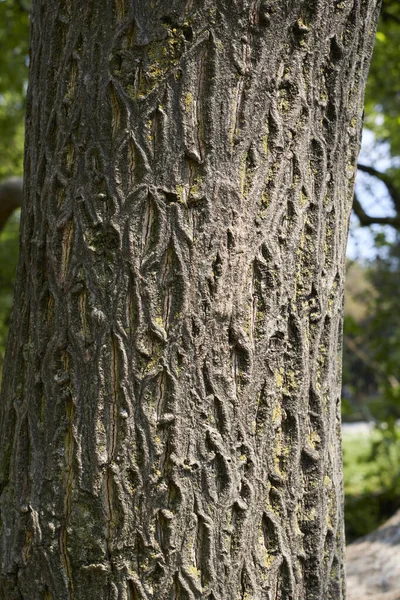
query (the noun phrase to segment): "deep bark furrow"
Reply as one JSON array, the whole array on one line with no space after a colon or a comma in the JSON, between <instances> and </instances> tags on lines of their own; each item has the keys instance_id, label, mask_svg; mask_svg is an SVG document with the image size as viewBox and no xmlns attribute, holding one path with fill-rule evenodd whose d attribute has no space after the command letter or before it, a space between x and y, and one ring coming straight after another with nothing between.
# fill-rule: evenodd
<instances>
[{"instance_id":1,"label":"deep bark furrow","mask_svg":"<svg viewBox=\"0 0 400 600\"><path fill-rule=\"evenodd\" d=\"M6 441L0 453L2 599L9 599L18 582L20 597L28 600L102 598L107 599L312 600L344 598L340 416L340 363L344 256L360 133L363 93L378 11L375 0L332 2L187 1L44 2L37 0L34 11L26 161L26 191L16 303L6 363L1 410L1 434Z\"/></svg>"}]
</instances>

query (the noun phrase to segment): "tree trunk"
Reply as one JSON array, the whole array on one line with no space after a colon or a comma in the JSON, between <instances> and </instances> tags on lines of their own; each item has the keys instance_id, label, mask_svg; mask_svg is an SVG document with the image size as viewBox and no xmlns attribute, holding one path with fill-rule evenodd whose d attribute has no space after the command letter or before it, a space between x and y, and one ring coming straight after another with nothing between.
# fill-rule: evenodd
<instances>
[{"instance_id":1,"label":"tree trunk","mask_svg":"<svg viewBox=\"0 0 400 600\"><path fill-rule=\"evenodd\" d=\"M342 311L345 248L360 135L363 94L378 13L377 0L216 0L118 0L113 1L35 0L32 21L32 57L28 103L22 245L12 326L6 359L1 408L1 600L65 600L107 599L312 600L344 598L340 402Z\"/></svg>"}]
</instances>

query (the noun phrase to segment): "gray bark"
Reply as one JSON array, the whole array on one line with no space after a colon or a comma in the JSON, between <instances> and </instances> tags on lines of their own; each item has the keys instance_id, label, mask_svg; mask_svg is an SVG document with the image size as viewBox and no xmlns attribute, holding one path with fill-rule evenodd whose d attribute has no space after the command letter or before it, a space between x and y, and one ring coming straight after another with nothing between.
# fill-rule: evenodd
<instances>
[{"instance_id":1,"label":"gray bark","mask_svg":"<svg viewBox=\"0 0 400 600\"><path fill-rule=\"evenodd\" d=\"M344 598L340 404L342 314L344 258L360 135L364 88L378 15L377 0L231 0L108 1L36 0L32 21L32 58L28 104L22 244L13 320L7 352L1 406L0 490L1 494L1 600L167 599L250 600L312 600Z\"/></svg>"}]
</instances>

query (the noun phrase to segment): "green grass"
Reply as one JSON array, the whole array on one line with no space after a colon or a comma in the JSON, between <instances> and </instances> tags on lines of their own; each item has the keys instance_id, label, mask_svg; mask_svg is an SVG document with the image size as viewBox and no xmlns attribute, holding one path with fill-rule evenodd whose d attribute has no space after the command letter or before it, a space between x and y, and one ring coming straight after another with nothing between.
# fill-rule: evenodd
<instances>
[{"instance_id":1,"label":"green grass","mask_svg":"<svg viewBox=\"0 0 400 600\"><path fill-rule=\"evenodd\" d=\"M343 465L345 488L345 494L355 495L363 493L367 491L376 491L379 487L379 482L376 476L371 475L371 462L370 458L372 450L374 435L364 434L355 435L343 434Z\"/></svg>"}]
</instances>

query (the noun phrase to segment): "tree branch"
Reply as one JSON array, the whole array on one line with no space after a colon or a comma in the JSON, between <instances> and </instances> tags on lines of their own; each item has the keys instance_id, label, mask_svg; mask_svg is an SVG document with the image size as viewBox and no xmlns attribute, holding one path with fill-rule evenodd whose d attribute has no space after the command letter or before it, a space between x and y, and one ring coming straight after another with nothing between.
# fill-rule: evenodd
<instances>
[{"instance_id":1,"label":"tree branch","mask_svg":"<svg viewBox=\"0 0 400 600\"><path fill-rule=\"evenodd\" d=\"M383 8L381 13L381 17L383 21L392 21L398 24L400 24L400 17L392 13L388 10L385 10L385 8Z\"/></svg>"},{"instance_id":2,"label":"tree branch","mask_svg":"<svg viewBox=\"0 0 400 600\"><path fill-rule=\"evenodd\" d=\"M358 170L366 173L378 179L384 183L387 189L396 208L396 212L400 213L400 192L397 188L392 179L387 173L383 173L379 171L368 165L358 163Z\"/></svg>"},{"instance_id":3,"label":"tree branch","mask_svg":"<svg viewBox=\"0 0 400 600\"><path fill-rule=\"evenodd\" d=\"M389 217L377 217L368 215L364 210L355 193L354 195L353 204L353 208L354 212L358 218L361 226L369 226L374 224L385 225L389 225L395 228L400 230L400 216Z\"/></svg>"}]
</instances>

